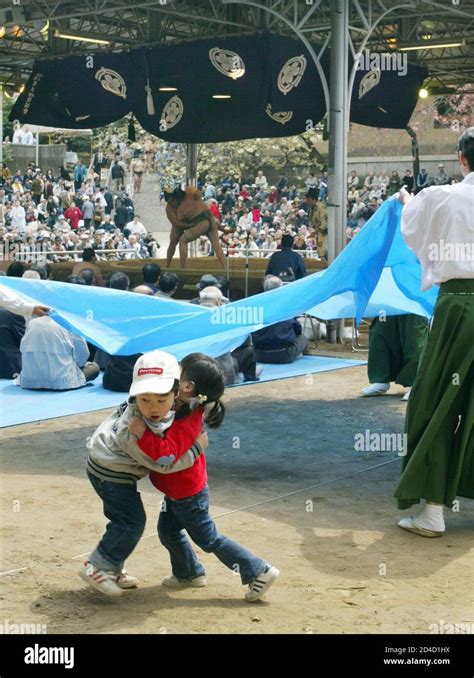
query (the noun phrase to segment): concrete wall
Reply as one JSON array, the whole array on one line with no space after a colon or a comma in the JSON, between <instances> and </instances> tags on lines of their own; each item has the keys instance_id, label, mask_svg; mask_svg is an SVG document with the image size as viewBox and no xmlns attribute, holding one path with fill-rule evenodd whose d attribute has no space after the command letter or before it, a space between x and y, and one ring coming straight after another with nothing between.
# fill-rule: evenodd
<instances>
[{"instance_id":1,"label":"concrete wall","mask_svg":"<svg viewBox=\"0 0 474 678\"><path fill-rule=\"evenodd\" d=\"M9 154L13 159L5 162L13 174L18 169L24 172L29 162L36 162L36 145L11 144L3 145L4 153L7 148ZM48 145L39 145L39 159L38 163L41 169L45 171L50 168L56 173L59 166L63 164L66 148L66 144L52 144Z\"/></svg>"}]
</instances>

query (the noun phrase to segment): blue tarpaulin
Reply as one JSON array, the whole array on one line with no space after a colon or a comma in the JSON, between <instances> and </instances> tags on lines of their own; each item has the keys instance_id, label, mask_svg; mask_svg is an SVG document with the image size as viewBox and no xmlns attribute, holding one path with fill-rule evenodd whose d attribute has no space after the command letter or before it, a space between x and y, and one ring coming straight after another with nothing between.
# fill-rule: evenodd
<instances>
[{"instance_id":1,"label":"blue tarpaulin","mask_svg":"<svg viewBox=\"0 0 474 678\"><path fill-rule=\"evenodd\" d=\"M280 288L231 303L214 310L183 302L136 294L131 292L46 281L1 277L0 283L37 302L52 307L51 317L64 327L75 332L111 354L124 355L140 353L159 348L170 352L179 359L197 350L215 357L238 346L249 333L262 327L306 313L325 319L355 317L358 323L364 317L372 317L380 314L393 315L411 313L431 317L439 288L421 292L421 266L404 242L400 232L401 204L394 198L383 204L359 233L327 269Z\"/></svg>"}]
</instances>

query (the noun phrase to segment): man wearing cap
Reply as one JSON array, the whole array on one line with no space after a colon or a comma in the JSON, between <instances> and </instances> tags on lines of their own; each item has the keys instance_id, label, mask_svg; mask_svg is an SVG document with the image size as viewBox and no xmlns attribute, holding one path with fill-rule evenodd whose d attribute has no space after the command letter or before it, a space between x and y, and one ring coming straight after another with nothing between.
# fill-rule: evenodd
<instances>
[{"instance_id":1,"label":"man wearing cap","mask_svg":"<svg viewBox=\"0 0 474 678\"><path fill-rule=\"evenodd\" d=\"M434 176L433 181L433 185L438 186L450 184L452 180L450 176L446 172L442 163L438 164L438 173Z\"/></svg>"},{"instance_id":2,"label":"man wearing cap","mask_svg":"<svg viewBox=\"0 0 474 678\"><path fill-rule=\"evenodd\" d=\"M459 138L459 160L464 179L460 184L429 187L414 198L402 190L399 200L404 204L400 229L408 246L414 251L422 266L422 289L427 290L438 283L440 287L431 329L409 401L406 419L407 453L403 460L402 474L395 493L400 510L408 508L424 499L426 504L418 515L403 518L397 525L419 536L440 537L445 531L443 505L451 509L456 496L474 499L474 266L474 127L470 127ZM448 246L458 256L449 256Z\"/></svg>"},{"instance_id":3,"label":"man wearing cap","mask_svg":"<svg viewBox=\"0 0 474 678\"><path fill-rule=\"evenodd\" d=\"M221 285L215 276L211 274L204 274L195 286L199 293L207 287L213 287L221 289ZM200 296L199 296L192 299L190 303L195 304L200 304ZM227 299L223 302L225 303L228 301Z\"/></svg>"}]
</instances>

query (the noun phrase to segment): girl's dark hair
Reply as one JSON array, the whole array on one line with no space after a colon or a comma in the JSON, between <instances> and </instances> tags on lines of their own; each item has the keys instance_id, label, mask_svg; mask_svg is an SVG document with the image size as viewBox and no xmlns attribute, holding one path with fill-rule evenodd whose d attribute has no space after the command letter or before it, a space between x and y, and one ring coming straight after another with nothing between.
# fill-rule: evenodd
<instances>
[{"instance_id":1,"label":"girl's dark hair","mask_svg":"<svg viewBox=\"0 0 474 678\"><path fill-rule=\"evenodd\" d=\"M225 416L225 405L220 401L225 389L224 374L216 360L202 353L191 353L181 361L182 379L194 382L196 397L192 398L190 402L183 405L178 412L176 418L180 419L186 416L202 404L199 396L206 396L206 409L204 421L210 428L219 428Z\"/></svg>"}]
</instances>

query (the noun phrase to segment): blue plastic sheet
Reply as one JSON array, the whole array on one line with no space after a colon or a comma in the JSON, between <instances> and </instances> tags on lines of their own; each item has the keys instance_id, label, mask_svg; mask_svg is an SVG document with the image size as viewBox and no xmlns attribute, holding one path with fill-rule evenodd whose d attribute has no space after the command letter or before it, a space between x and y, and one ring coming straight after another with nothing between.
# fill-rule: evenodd
<instances>
[{"instance_id":1,"label":"blue plastic sheet","mask_svg":"<svg viewBox=\"0 0 474 678\"><path fill-rule=\"evenodd\" d=\"M55 282L1 277L0 283L37 302L52 307L51 315L59 324L75 332L111 354L128 355L160 348L168 351L179 359L197 350L216 357L238 346L249 333L262 327L306 313L325 319L355 317L358 324L363 316L370 317L383 313L390 315L410 313L431 317L438 292L437 287L425 293L421 291L421 267L415 256L406 246L400 232L401 205L395 198L385 202L356 237L324 272L319 272L278 289L225 305L215 311L187 303L121 291Z\"/></svg>"}]
</instances>

